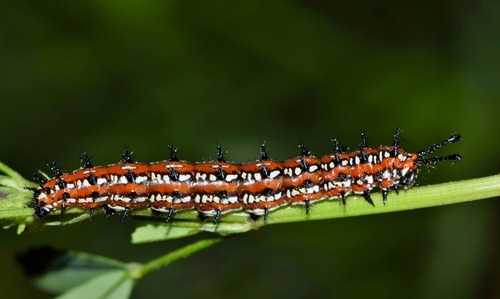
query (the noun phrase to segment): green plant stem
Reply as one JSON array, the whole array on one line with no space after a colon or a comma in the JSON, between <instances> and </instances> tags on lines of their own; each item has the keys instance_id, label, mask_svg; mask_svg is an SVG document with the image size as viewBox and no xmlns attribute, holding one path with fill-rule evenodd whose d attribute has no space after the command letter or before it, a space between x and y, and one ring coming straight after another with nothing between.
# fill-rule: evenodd
<instances>
[{"instance_id":1,"label":"green plant stem","mask_svg":"<svg viewBox=\"0 0 500 299\"><path fill-rule=\"evenodd\" d=\"M500 196L500 175L496 175L487 177L419 187L400 191L399 195L394 192L390 193L386 204L384 205L382 201L382 196L379 192L371 195L376 207L370 205L365 202L362 196L349 196L346 206L339 205L335 206L328 205L328 200L314 205L309 215L304 215L303 211L297 211L297 209L284 209L276 211L269 220L268 223L280 223L309 220L313 220L337 218L408 210L459 203Z\"/></svg>"},{"instance_id":2,"label":"green plant stem","mask_svg":"<svg viewBox=\"0 0 500 299\"><path fill-rule=\"evenodd\" d=\"M168 239L167 235L176 227L186 229L186 235L191 235L189 228L193 230L206 231L226 235L240 233L271 224L328 219L402 211L444 205L461 203L500 196L500 174L487 177L413 188L390 193L386 204L383 203L381 192L371 194L375 206L368 204L361 195L350 195L345 206L338 199L326 200L313 204L307 215L304 206L296 206L290 205L272 212L267 219L267 223L263 222L262 217L256 221L250 221L246 212L238 212L223 216L220 223L215 225L209 222L201 222L197 220L195 212L184 212L176 215L175 220L185 220L183 221L172 221L168 227L163 223L159 223L152 227L144 228L145 235L140 227L133 235L133 243L140 243ZM157 230L152 237L147 235L153 230ZM182 236L180 232L175 238Z\"/></svg>"},{"instance_id":3,"label":"green plant stem","mask_svg":"<svg viewBox=\"0 0 500 299\"><path fill-rule=\"evenodd\" d=\"M179 259L187 257L192 254L199 251L214 245L223 240L223 237L214 237L206 239L200 240L181 248L162 256L147 263L142 266L139 271L138 276L141 277L151 272L167 265Z\"/></svg>"}]
</instances>

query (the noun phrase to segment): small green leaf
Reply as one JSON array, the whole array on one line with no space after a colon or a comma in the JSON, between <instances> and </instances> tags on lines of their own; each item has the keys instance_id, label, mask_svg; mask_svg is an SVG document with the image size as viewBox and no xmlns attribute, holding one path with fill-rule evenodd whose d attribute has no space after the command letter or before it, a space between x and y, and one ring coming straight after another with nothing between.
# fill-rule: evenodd
<instances>
[{"instance_id":1,"label":"small green leaf","mask_svg":"<svg viewBox=\"0 0 500 299\"><path fill-rule=\"evenodd\" d=\"M90 299L122 299L129 298L133 287L134 281L128 274L127 270L123 269L119 270L108 271L94 277L86 282L79 285L69 290L60 296L56 297L58 299L83 299L81 298Z\"/></svg>"},{"instance_id":2,"label":"small green leaf","mask_svg":"<svg viewBox=\"0 0 500 299\"><path fill-rule=\"evenodd\" d=\"M19 255L18 259L27 274L33 281L37 287L53 294L59 294L79 285L88 280L102 274L117 270L122 271L127 271L127 265L118 261L103 257L80 252L70 251L66 252L46 247L28 251L27 253Z\"/></svg>"},{"instance_id":3,"label":"small green leaf","mask_svg":"<svg viewBox=\"0 0 500 299\"><path fill-rule=\"evenodd\" d=\"M1 162L0 163L0 173L3 173L7 175L0 175L0 185L5 186L7 186L15 188L19 190L23 190L26 187L34 187L37 185L32 182L25 179L18 173L6 165Z\"/></svg>"},{"instance_id":4,"label":"small green leaf","mask_svg":"<svg viewBox=\"0 0 500 299\"><path fill-rule=\"evenodd\" d=\"M22 224L18 225L16 233L19 235L23 233L24 232L26 228L26 224Z\"/></svg>"},{"instance_id":5,"label":"small green leaf","mask_svg":"<svg viewBox=\"0 0 500 299\"><path fill-rule=\"evenodd\" d=\"M201 232L198 228L182 227L174 227L164 223L155 223L153 224L146 224L146 225L137 227L130 237L132 238L131 242L135 244L144 243L174 239L190 236Z\"/></svg>"}]
</instances>

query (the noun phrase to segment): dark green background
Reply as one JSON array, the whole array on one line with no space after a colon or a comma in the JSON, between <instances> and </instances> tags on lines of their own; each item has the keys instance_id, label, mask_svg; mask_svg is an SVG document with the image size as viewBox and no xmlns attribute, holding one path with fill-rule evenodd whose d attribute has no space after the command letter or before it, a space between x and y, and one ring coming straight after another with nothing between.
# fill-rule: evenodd
<instances>
[{"instance_id":1,"label":"dark green background","mask_svg":"<svg viewBox=\"0 0 500 299\"><path fill-rule=\"evenodd\" d=\"M390 143L394 129L403 128L403 148L415 152L456 132L463 134L463 142L445 149L441 153L459 152L465 159L456 164L444 163L431 171L422 170L419 185L478 177L498 173L500 86L500 6L494 1L424 1L411 5L403 1L246 1L245 5L234 1L91 1L11 2L0 4L0 159L29 178L36 169L48 170L45 164L56 159L67 172L78 167L78 158L84 148L94 156L95 165L119 161L124 144L132 148L138 161L154 161L168 158L168 143L178 147L180 158L197 161L213 159L218 144L228 151L228 160L243 162L259 158L258 144L265 139L271 157L281 160L298 154L297 142L304 139L315 155L328 154L332 150L331 138L338 137L345 146L356 147L360 131L366 131L372 146ZM236 237L161 270L138 282L133 298L269 298L352 297L367 298L492 298L500 296L499 207L496 198L459 205L365 217L270 226ZM97 217L95 222L16 235L13 229L0 231L0 292L4 298L30 298L42 296L29 284L12 258L14 253L39 244L81 250L129 261L144 262L194 240L190 239L142 245L128 244L135 220L119 223L119 217ZM399 200L392 193L389 200Z\"/></svg>"}]
</instances>

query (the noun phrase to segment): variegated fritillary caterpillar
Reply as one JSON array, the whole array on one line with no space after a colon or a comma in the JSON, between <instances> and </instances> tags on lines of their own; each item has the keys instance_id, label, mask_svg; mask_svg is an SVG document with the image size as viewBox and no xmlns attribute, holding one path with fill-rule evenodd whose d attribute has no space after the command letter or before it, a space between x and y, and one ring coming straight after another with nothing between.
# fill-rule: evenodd
<instances>
[{"instance_id":1,"label":"variegated fritillary caterpillar","mask_svg":"<svg viewBox=\"0 0 500 299\"><path fill-rule=\"evenodd\" d=\"M67 209L76 206L89 209L92 217L96 208L104 208L106 212L123 211L123 219L131 209L150 208L155 216L166 214L167 221L179 210L197 209L201 218L214 217L214 223L218 222L222 214L243 209L255 220L260 216L267 217L270 212L280 207L291 204L305 205L307 213L312 203L326 199L338 199L345 203L348 194L362 194L367 202L374 205L369 192L375 188L380 188L385 204L389 190L406 189L414 185L420 166L447 160L461 160L458 154L429 158L425 157L446 145L459 141L461 137L456 134L417 153L408 153L400 148L400 129L394 133L393 145L369 149L364 133L358 150L349 153L342 151L335 139L333 153L319 158L312 156L305 146L301 144L301 155L282 162L270 160L262 143L261 148L261 160L240 164L226 162L219 146L219 158L213 162L193 163L179 160L174 149L170 146L171 154L170 160L150 163L133 162L127 147L123 155L124 161L120 163L94 167L85 152L82 160L82 168L64 175L54 162L50 167L55 176L48 181L36 175L41 185L35 189L33 204L36 218L41 218L58 209L62 214Z\"/></svg>"}]
</instances>

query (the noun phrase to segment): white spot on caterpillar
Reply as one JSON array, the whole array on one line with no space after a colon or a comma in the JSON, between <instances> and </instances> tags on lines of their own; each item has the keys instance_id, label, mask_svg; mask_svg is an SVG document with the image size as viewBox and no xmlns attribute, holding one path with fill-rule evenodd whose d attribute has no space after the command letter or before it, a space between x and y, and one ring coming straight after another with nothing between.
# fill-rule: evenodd
<instances>
[{"instance_id":1,"label":"white spot on caterpillar","mask_svg":"<svg viewBox=\"0 0 500 299\"><path fill-rule=\"evenodd\" d=\"M200 181L205 181L207 176L206 173L202 173L198 172L195 175L195 179L199 181L202 180Z\"/></svg>"},{"instance_id":2,"label":"white spot on caterpillar","mask_svg":"<svg viewBox=\"0 0 500 299\"><path fill-rule=\"evenodd\" d=\"M138 167L127 165L125 165L120 168L123 170L134 170Z\"/></svg>"},{"instance_id":3,"label":"white spot on caterpillar","mask_svg":"<svg viewBox=\"0 0 500 299\"><path fill-rule=\"evenodd\" d=\"M266 201L266 197L262 195L256 195L255 198L254 202L255 201L257 203L264 202Z\"/></svg>"},{"instance_id":4,"label":"white spot on caterpillar","mask_svg":"<svg viewBox=\"0 0 500 299\"><path fill-rule=\"evenodd\" d=\"M228 174L225 179L227 183L228 182L231 182L238 179L238 175L236 174Z\"/></svg>"},{"instance_id":5,"label":"white spot on caterpillar","mask_svg":"<svg viewBox=\"0 0 500 299\"><path fill-rule=\"evenodd\" d=\"M147 182L148 180L147 176L138 176L137 178L136 176L135 182L136 184L140 184L144 182Z\"/></svg>"},{"instance_id":6,"label":"white spot on caterpillar","mask_svg":"<svg viewBox=\"0 0 500 299\"><path fill-rule=\"evenodd\" d=\"M199 210L199 212L208 217L212 217L216 215L217 213L217 211L215 210Z\"/></svg>"},{"instance_id":7,"label":"white spot on caterpillar","mask_svg":"<svg viewBox=\"0 0 500 299\"><path fill-rule=\"evenodd\" d=\"M82 182L82 187L89 187L91 186L88 180L87 179L83 179Z\"/></svg>"},{"instance_id":8,"label":"white spot on caterpillar","mask_svg":"<svg viewBox=\"0 0 500 299\"><path fill-rule=\"evenodd\" d=\"M132 199L128 197L119 195L120 194L113 194L111 197L112 202L113 200L116 201L120 201L124 202L129 203L133 200Z\"/></svg>"},{"instance_id":9,"label":"white spot on caterpillar","mask_svg":"<svg viewBox=\"0 0 500 299\"><path fill-rule=\"evenodd\" d=\"M125 207L123 207L118 205L114 206L110 204L108 204L108 208L109 207L114 210L117 211L123 211L127 208Z\"/></svg>"},{"instance_id":10,"label":"white spot on caterpillar","mask_svg":"<svg viewBox=\"0 0 500 299\"><path fill-rule=\"evenodd\" d=\"M182 182L190 180L191 176L190 174L181 174L179 177L179 181Z\"/></svg>"},{"instance_id":11,"label":"white spot on caterpillar","mask_svg":"<svg viewBox=\"0 0 500 299\"><path fill-rule=\"evenodd\" d=\"M264 215L266 210L264 209L256 208L258 209L254 209L250 211L251 213L255 215L260 216Z\"/></svg>"},{"instance_id":12,"label":"white spot on caterpillar","mask_svg":"<svg viewBox=\"0 0 500 299\"><path fill-rule=\"evenodd\" d=\"M262 177L260 173L254 173L254 177L256 181L261 181L262 179Z\"/></svg>"},{"instance_id":13,"label":"white spot on caterpillar","mask_svg":"<svg viewBox=\"0 0 500 299\"><path fill-rule=\"evenodd\" d=\"M280 171L279 170L275 170L271 172L269 176L270 179L273 179L279 176L280 175Z\"/></svg>"},{"instance_id":14,"label":"white spot on caterpillar","mask_svg":"<svg viewBox=\"0 0 500 299\"><path fill-rule=\"evenodd\" d=\"M166 164L165 167L166 168L168 169L173 168L182 168L185 166L178 164Z\"/></svg>"},{"instance_id":15,"label":"white spot on caterpillar","mask_svg":"<svg viewBox=\"0 0 500 299\"><path fill-rule=\"evenodd\" d=\"M91 203L93 202L93 199L91 198L79 198L78 201L78 203L82 204Z\"/></svg>"},{"instance_id":16,"label":"white spot on caterpillar","mask_svg":"<svg viewBox=\"0 0 500 299\"><path fill-rule=\"evenodd\" d=\"M142 203L146 201L147 201L148 198L143 196L139 197L136 197L133 201L136 203Z\"/></svg>"},{"instance_id":17,"label":"white spot on caterpillar","mask_svg":"<svg viewBox=\"0 0 500 299\"><path fill-rule=\"evenodd\" d=\"M97 197L94 202L96 203L105 202L109 199L108 198L107 196L103 196L101 197Z\"/></svg>"},{"instance_id":18,"label":"white spot on caterpillar","mask_svg":"<svg viewBox=\"0 0 500 299\"><path fill-rule=\"evenodd\" d=\"M208 203L212 202L212 197L213 197L212 195L204 194L201 196L202 200L201 198L201 203Z\"/></svg>"}]
</instances>

